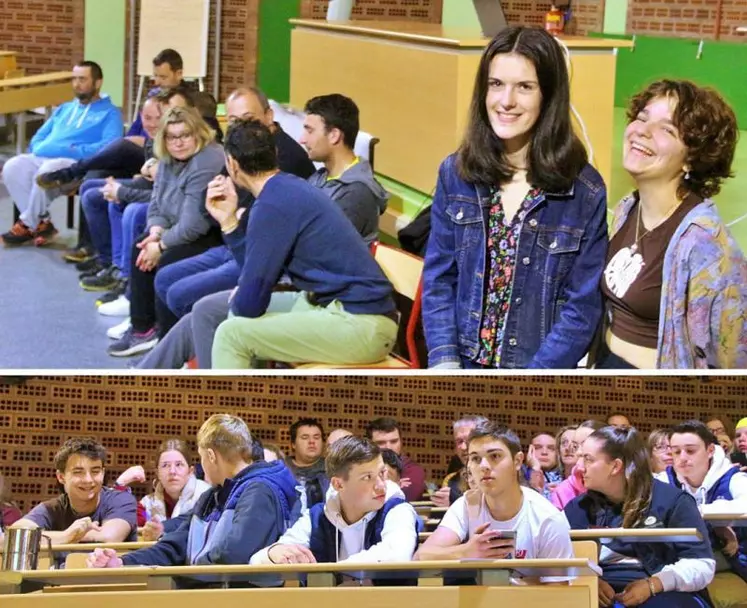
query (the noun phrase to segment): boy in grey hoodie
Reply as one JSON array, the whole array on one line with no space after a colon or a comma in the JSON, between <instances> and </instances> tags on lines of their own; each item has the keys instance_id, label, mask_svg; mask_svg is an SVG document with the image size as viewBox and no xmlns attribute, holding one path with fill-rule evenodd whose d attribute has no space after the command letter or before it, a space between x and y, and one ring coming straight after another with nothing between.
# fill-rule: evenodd
<instances>
[{"instance_id":1,"label":"boy in grey hoodie","mask_svg":"<svg viewBox=\"0 0 747 608\"><path fill-rule=\"evenodd\" d=\"M305 105L304 131L299 141L308 151L310 159L325 165L307 180L314 186L324 191L339 205L368 245L378 238L379 216L386 210L389 195L376 180L370 165L367 161L356 156L353 148L359 131L359 110L353 100L338 94L314 97Z\"/></svg>"}]
</instances>

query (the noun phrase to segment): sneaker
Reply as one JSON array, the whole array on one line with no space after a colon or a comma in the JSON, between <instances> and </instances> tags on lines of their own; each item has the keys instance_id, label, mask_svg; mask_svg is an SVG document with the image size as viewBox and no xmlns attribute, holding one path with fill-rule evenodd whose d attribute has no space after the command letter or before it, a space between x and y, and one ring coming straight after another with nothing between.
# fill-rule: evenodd
<instances>
[{"instance_id":1,"label":"sneaker","mask_svg":"<svg viewBox=\"0 0 747 608\"><path fill-rule=\"evenodd\" d=\"M37 185L44 190L59 189L66 189L73 190L82 183L83 179L77 176L71 168L65 168L59 170L37 175L36 180Z\"/></svg>"},{"instance_id":2,"label":"sneaker","mask_svg":"<svg viewBox=\"0 0 747 608\"><path fill-rule=\"evenodd\" d=\"M158 336L155 328L152 328L146 332L142 333L136 333L133 328L129 328L122 337L121 339L110 345L107 351L110 356L121 357L126 357L146 352L152 349L158 342Z\"/></svg>"},{"instance_id":3,"label":"sneaker","mask_svg":"<svg viewBox=\"0 0 747 608\"><path fill-rule=\"evenodd\" d=\"M7 233L2 235L2 239L6 245L20 245L33 240L36 238L36 234L20 220L18 220Z\"/></svg>"},{"instance_id":4,"label":"sneaker","mask_svg":"<svg viewBox=\"0 0 747 608\"><path fill-rule=\"evenodd\" d=\"M89 271L94 268L98 268L101 269L101 264L95 256L92 256L90 259L75 263L75 267L77 271L81 272L85 272Z\"/></svg>"},{"instance_id":5,"label":"sneaker","mask_svg":"<svg viewBox=\"0 0 747 608\"><path fill-rule=\"evenodd\" d=\"M119 281L119 270L115 265L111 265L102 269L96 275L85 277L80 280L80 285L84 290L91 291L107 291L115 287Z\"/></svg>"},{"instance_id":6,"label":"sneaker","mask_svg":"<svg viewBox=\"0 0 747 608\"><path fill-rule=\"evenodd\" d=\"M91 248L84 246L80 246L73 249L68 250L62 254L62 257L65 262L79 264L94 259L95 253Z\"/></svg>"},{"instance_id":7,"label":"sneaker","mask_svg":"<svg viewBox=\"0 0 747 608\"><path fill-rule=\"evenodd\" d=\"M79 273L79 281L82 281L83 279L95 276L100 272L108 267L97 261L94 265L90 266L89 269Z\"/></svg>"},{"instance_id":8,"label":"sneaker","mask_svg":"<svg viewBox=\"0 0 747 608\"><path fill-rule=\"evenodd\" d=\"M100 296L96 301L95 305L99 307L104 304L115 301L121 296L126 295L127 285L127 280L120 278L117 285L111 290Z\"/></svg>"},{"instance_id":9,"label":"sneaker","mask_svg":"<svg viewBox=\"0 0 747 608\"><path fill-rule=\"evenodd\" d=\"M48 217L41 217L35 232L37 237L49 238L53 236L58 232L56 228Z\"/></svg>"},{"instance_id":10,"label":"sneaker","mask_svg":"<svg viewBox=\"0 0 747 608\"><path fill-rule=\"evenodd\" d=\"M119 340L123 338L126 333L131 327L131 321L129 315L125 320L118 324L108 329L106 333L109 338L115 340Z\"/></svg>"},{"instance_id":11,"label":"sneaker","mask_svg":"<svg viewBox=\"0 0 747 608\"><path fill-rule=\"evenodd\" d=\"M129 316L130 312L130 303L128 299L125 295L120 295L117 299L103 304L98 307L99 314L106 316Z\"/></svg>"}]
</instances>

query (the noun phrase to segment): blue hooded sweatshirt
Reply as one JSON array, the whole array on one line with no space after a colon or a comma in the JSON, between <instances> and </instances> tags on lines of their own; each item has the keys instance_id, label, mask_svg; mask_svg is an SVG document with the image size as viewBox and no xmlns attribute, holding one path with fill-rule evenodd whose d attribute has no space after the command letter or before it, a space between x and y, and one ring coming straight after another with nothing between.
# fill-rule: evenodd
<instances>
[{"instance_id":1,"label":"blue hooded sweatshirt","mask_svg":"<svg viewBox=\"0 0 747 608\"><path fill-rule=\"evenodd\" d=\"M32 139L29 145L29 152L39 157L48 158L66 158L81 160L92 156L107 144L122 136L123 126L121 113L108 96L104 96L89 104L82 104L76 99L59 106Z\"/></svg>"},{"instance_id":2,"label":"blue hooded sweatshirt","mask_svg":"<svg viewBox=\"0 0 747 608\"><path fill-rule=\"evenodd\" d=\"M156 565L163 566L229 564L248 564L251 556L261 549L274 543L285 532L296 495L294 477L282 461L268 462L256 462L248 466L235 476L202 495L191 512L179 518L181 522L177 529L165 534L156 545L124 555L122 559L125 565Z\"/></svg>"}]
</instances>

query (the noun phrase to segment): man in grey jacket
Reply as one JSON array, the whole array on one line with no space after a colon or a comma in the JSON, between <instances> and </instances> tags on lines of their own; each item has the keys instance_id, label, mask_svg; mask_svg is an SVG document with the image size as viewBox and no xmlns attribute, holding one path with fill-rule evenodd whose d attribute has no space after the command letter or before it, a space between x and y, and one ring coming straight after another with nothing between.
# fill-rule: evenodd
<instances>
[{"instance_id":1,"label":"man in grey jacket","mask_svg":"<svg viewBox=\"0 0 747 608\"><path fill-rule=\"evenodd\" d=\"M313 98L306 103L305 110L304 131L300 140L301 145L305 146L312 161L325 165L307 180L313 185L325 191L342 209L368 244L378 238L379 217L386 209L389 195L376 180L370 165L367 161L356 156L354 148L359 129L359 110L353 100L340 94L332 94Z\"/></svg>"}]
</instances>

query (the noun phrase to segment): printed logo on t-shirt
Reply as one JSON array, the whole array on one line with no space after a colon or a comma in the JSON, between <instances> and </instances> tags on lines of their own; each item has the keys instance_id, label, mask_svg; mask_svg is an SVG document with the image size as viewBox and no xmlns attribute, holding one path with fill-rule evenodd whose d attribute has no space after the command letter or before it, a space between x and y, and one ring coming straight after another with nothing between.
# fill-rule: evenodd
<instances>
[{"instance_id":1,"label":"printed logo on t-shirt","mask_svg":"<svg viewBox=\"0 0 747 608\"><path fill-rule=\"evenodd\" d=\"M629 247L624 247L613 256L605 269L604 274L606 284L610 291L618 298L622 299L628 290L640 273L644 265L642 256L636 252L634 253Z\"/></svg>"},{"instance_id":2,"label":"printed logo on t-shirt","mask_svg":"<svg viewBox=\"0 0 747 608\"><path fill-rule=\"evenodd\" d=\"M516 549L515 552L514 558L517 559L525 559L527 554L527 550L525 549Z\"/></svg>"}]
</instances>

